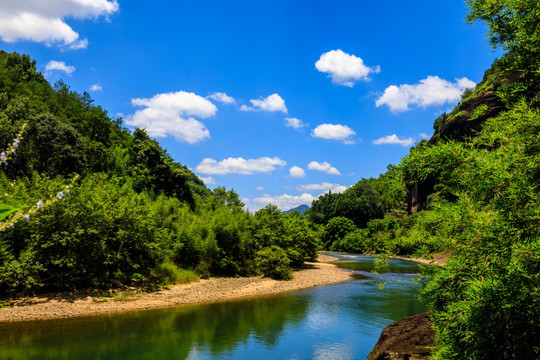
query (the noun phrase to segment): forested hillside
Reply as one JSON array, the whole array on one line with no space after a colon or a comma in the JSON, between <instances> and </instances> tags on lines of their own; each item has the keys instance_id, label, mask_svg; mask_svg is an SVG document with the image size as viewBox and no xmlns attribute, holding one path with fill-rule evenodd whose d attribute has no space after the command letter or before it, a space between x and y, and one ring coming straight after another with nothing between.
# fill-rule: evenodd
<instances>
[{"instance_id":1,"label":"forested hillside","mask_svg":"<svg viewBox=\"0 0 540 360\"><path fill-rule=\"evenodd\" d=\"M201 276L262 274L281 279L291 278L292 268L317 257L318 236L307 220L296 213L285 215L272 205L253 215L247 212L235 192L218 187L212 192L188 169L172 159L162 147L142 130L137 128L132 132L123 127L121 119L111 119L104 109L96 105L87 93L79 94L60 81L53 88L36 69L36 64L28 56L0 51L0 149L0 203L0 291L4 294L100 286L105 287L137 283L164 284L191 280Z\"/></svg>"},{"instance_id":2,"label":"forested hillside","mask_svg":"<svg viewBox=\"0 0 540 360\"><path fill-rule=\"evenodd\" d=\"M491 46L507 51L485 74L483 81L463 94L461 102L449 114L445 113L435 120L432 139L418 143L401 162L376 179L364 179L342 194L330 194L315 201L308 215L313 221L324 225L323 243L327 250L373 252L394 255L431 256L442 253L450 256L447 266L431 270L421 294L431 310L436 334L435 359L540 359L540 38L540 3L534 0L491 1L483 0L469 0L469 22L484 21L488 27Z\"/></svg>"}]
</instances>

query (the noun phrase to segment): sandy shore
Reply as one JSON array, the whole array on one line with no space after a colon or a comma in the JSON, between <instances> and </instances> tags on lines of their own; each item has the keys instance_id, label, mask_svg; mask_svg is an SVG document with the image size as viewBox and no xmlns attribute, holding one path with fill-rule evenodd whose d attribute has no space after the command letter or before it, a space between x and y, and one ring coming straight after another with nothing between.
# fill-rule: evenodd
<instances>
[{"instance_id":1,"label":"sandy shore","mask_svg":"<svg viewBox=\"0 0 540 360\"><path fill-rule=\"evenodd\" d=\"M81 295L63 294L51 296L40 296L15 300L10 302L10 308L0 308L0 322L10 322L53 319L93 315L104 313L157 308L190 304L216 302L239 298L272 294L303 289L345 281L350 279L350 273L328 263L337 259L326 255L319 255L319 262L307 263L305 268L295 272L292 281L278 281L261 277L217 278L207 279L184 285L177 285L171 288L150 293L138 294L134 296L100 297L96 295Z\"/></svg>"}]
</instances>

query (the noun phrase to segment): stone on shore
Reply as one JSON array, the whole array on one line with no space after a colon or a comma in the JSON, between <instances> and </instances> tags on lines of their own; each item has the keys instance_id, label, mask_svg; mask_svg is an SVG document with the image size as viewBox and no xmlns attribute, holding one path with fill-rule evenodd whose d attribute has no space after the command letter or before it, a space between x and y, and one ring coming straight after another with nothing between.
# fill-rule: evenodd
<instances>
[{"instance_id":1,"label":"stone on shore","mask_svg":"<svg viewBox=\"0 0 540 360\"><path fill-rule=\"evenodd\" d=\"M430 346L434 345L434 333L431 320L429 319L430 313L421 313L423 314L414 315L393 323L386 327L383 331L377 343L366 359L368 360L428 360L431 356Z\"/></svg>"}]
</instances>

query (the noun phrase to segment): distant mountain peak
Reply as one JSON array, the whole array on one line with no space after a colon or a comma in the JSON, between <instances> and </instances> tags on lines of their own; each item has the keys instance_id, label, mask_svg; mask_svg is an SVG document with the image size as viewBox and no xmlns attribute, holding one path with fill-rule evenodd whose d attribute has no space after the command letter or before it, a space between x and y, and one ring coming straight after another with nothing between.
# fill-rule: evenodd
<instances>
[{"instance_id":1,"label":"distant mountain peak","mask_svg":"<svg viewBox=\"0 0 540 360\"><path fill-rule=\"evenodd\" d=\"M294 212L294 211L298 211L301 214L303 214L306 210L310 208L308 205L303 204L291 209L283 212L287 214Z\"/></svg>"}]
</instances>

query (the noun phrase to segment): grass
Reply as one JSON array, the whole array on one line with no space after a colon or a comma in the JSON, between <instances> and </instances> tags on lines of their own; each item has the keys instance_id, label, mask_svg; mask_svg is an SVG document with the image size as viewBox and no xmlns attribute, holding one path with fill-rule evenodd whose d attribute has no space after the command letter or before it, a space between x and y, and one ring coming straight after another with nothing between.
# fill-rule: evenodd
<instances>
[{"instance_id":1,"label":"grass","mask_svg":"<svg viewBox=\"0 0 540 360\"><path fill-rule=\"evenodd\" d=\"M94 302L106 302L111 300L118 301L122 301L127 300L134 297L140 297L144 294L142 292L138 291L134 293L132 292L124 292L109 291L98 294L98 296L92 298L93 303Z\"/></svg>"},{"instance_id":2,"label":"grass","mask_svg":"<svg viewBox=\"0 0 540 360\"><path fill-rule=\"evenodd\" d=\"M153 272L153 276L159 280L163 285L174 284L185 284L199 280L199 276L192 270L184 269L177 267L174 263L170 262L164 262L156 267Z\"/></svg>"},{"instance_id":3,"label":"grass","mask_svg":"<svg viewBox=\"0 0 540 360\"><path fill-rule=\"evenodd\" d=\"M9 308L11 307L7 302L1 301L0 302L0 309L3 308Z\"/></svg>"}]
</instances>

